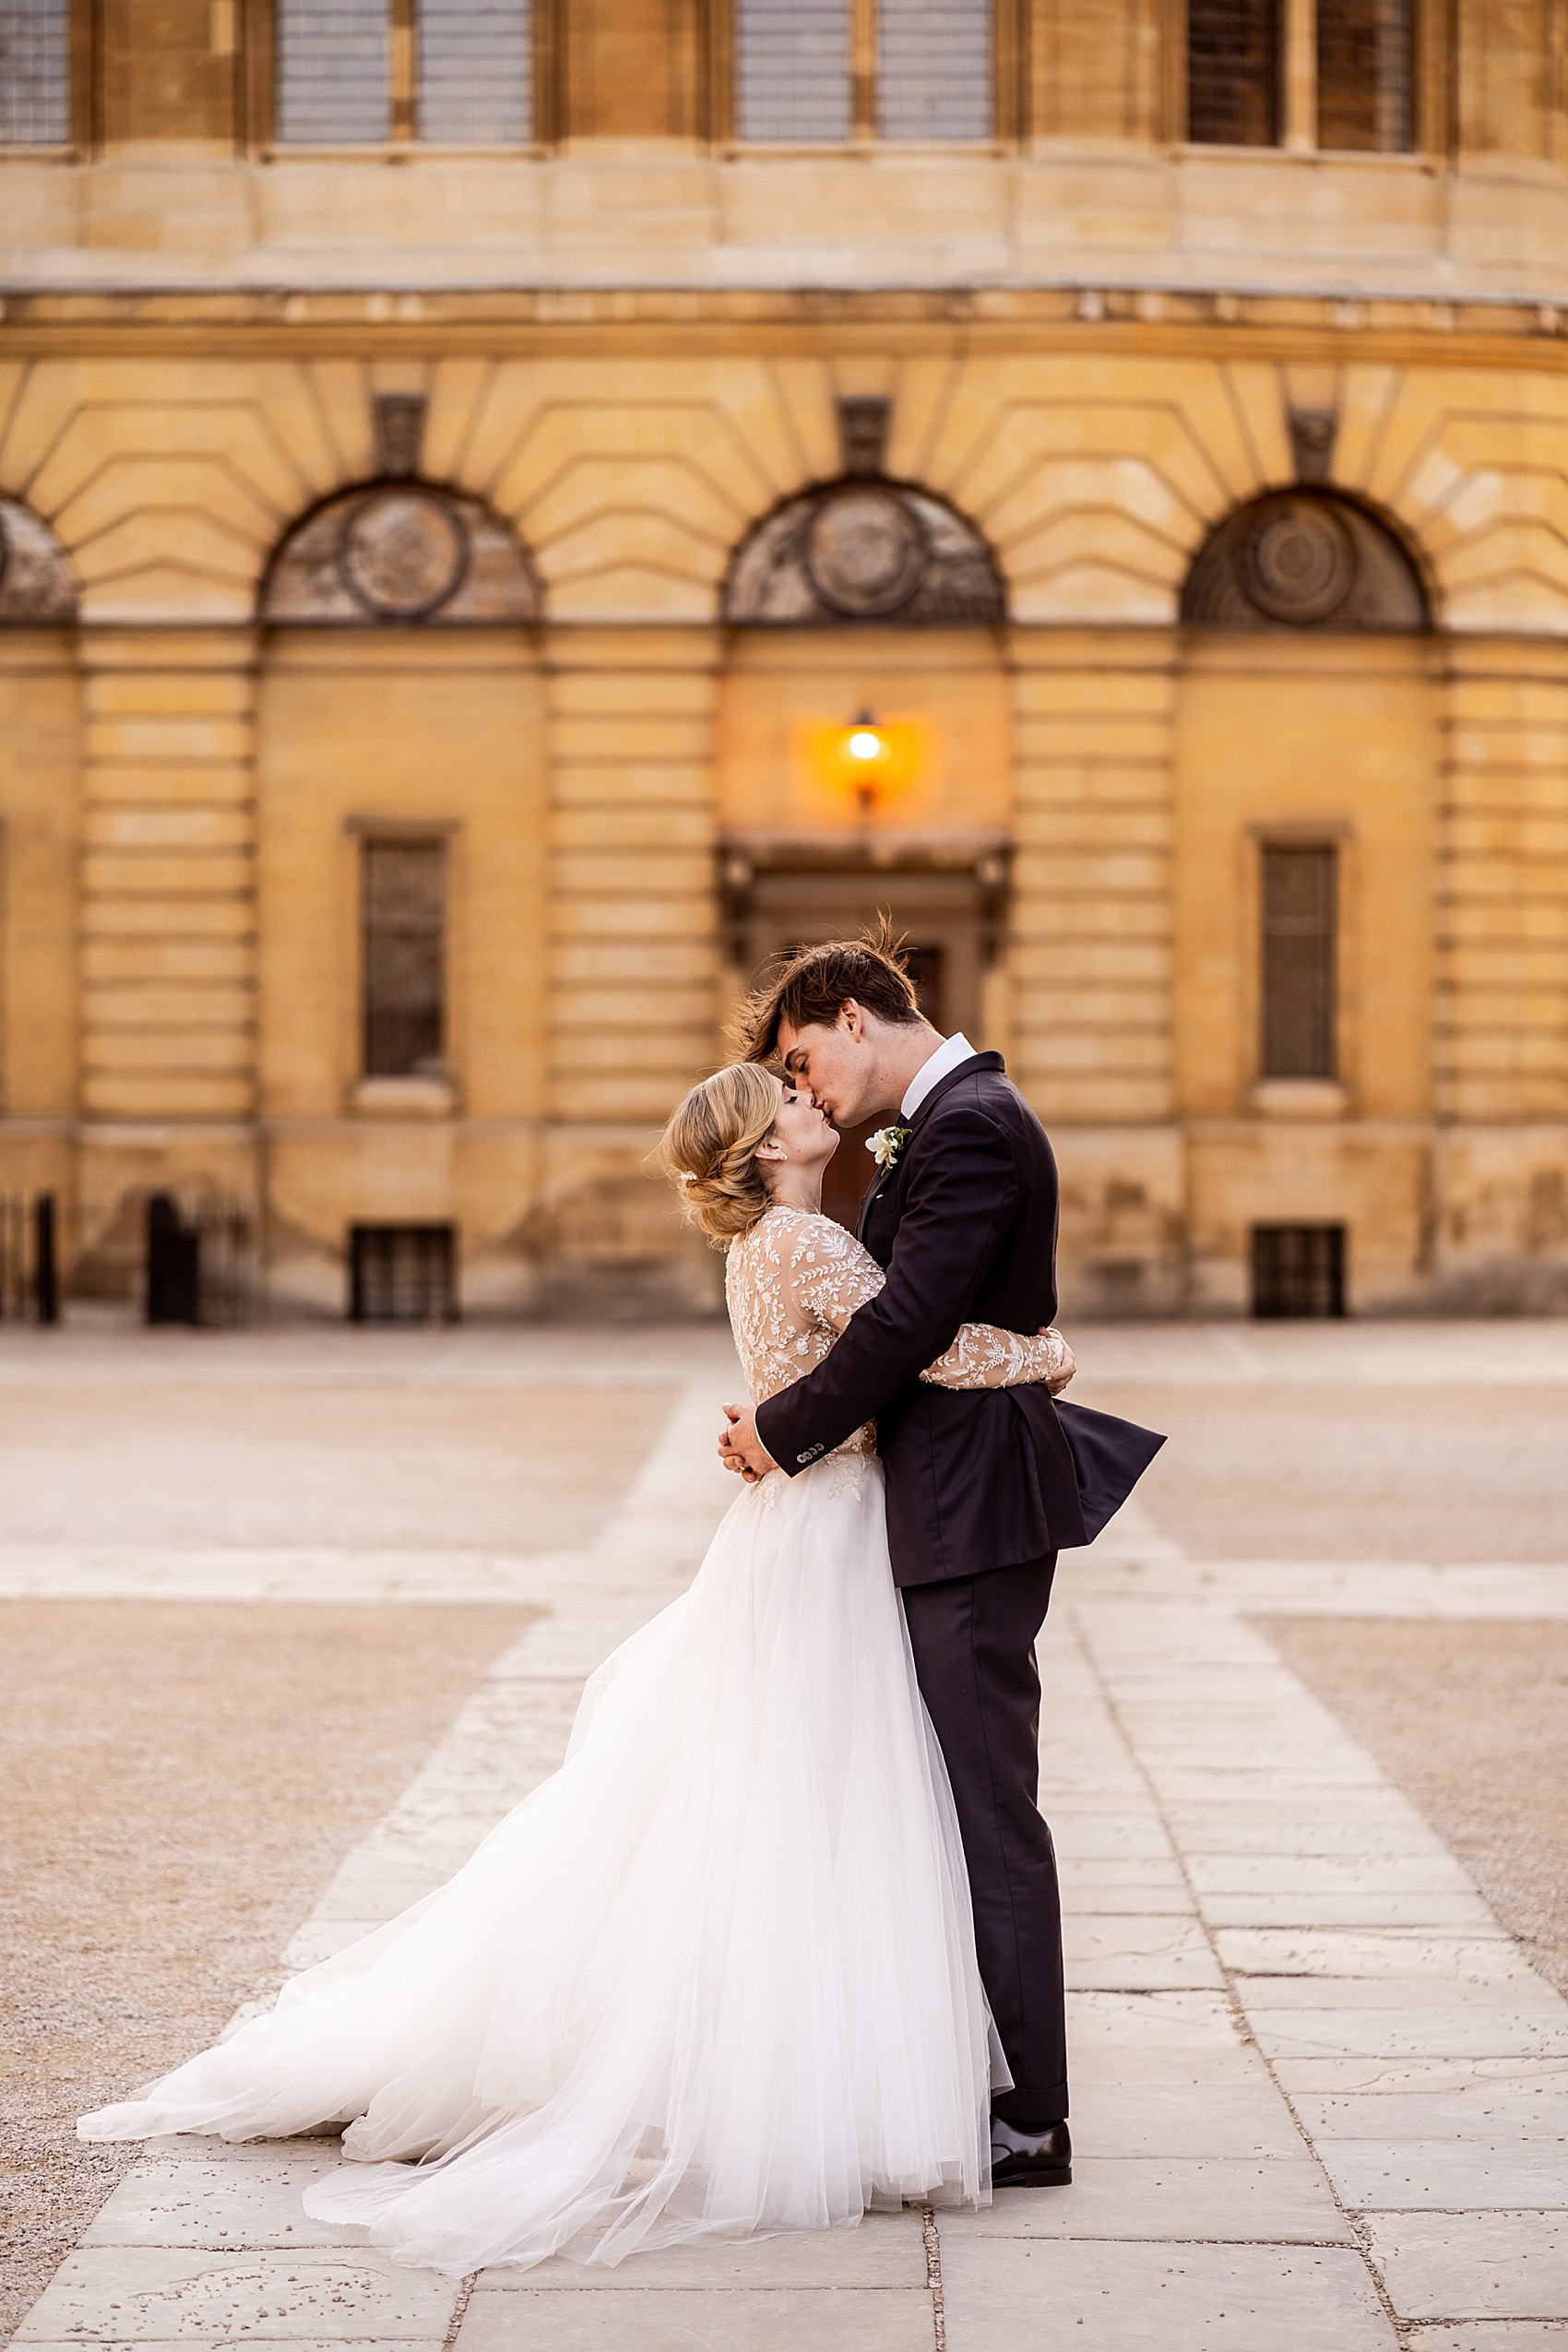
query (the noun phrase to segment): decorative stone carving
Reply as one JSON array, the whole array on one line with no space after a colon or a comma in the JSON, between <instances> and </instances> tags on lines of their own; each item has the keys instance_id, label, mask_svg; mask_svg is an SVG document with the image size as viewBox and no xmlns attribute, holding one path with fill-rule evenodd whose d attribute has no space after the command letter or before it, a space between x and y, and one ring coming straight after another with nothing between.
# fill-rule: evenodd
<instances>
[{"instance_id":1,"label":"decorative stone carving","mask_svg":"<svg viewBox=\"0 0 1568 2352\"><path fill-rule=\"evenodd\" d=\"M1332 409L1291 407L1287 410L1287 423L1298 481L1307 483L1324 483L1330 477L1333 455L1339 422L1337 412Z\"/></svg>"},{"instance_id":2,"label":"decorative stone carving","mask_svg":"<svg viewBox=\"0 0 1568 2352\"><path fill-rule=\"evenodd\" d=\"M1267 494L1234 513L1217 528L1195 558L1183 590L1181 617L1190 624L1235 629L1277 626L1351 630L1417 631L1428 626L1427 600L1411 560L1384 525L1348 500L1310 489Z\"/></svg>"},{"instance_id":3,"label":"decorative stone carving","mask_svg":"<svg viewBox=\"0 0 1568 2352\"><path fill-rule=\"evenodd\" d=\"M521 624L538 619L541 601L529 558L511 529L480 500L410 481L371 484L333 498L297 526L278 550L263 588L260 617L268 622L314 624Z\"/></svg>"},{"instance_id":4,"label":"decorative stone carving","mask_svg":"<svg viewBox=\"0 0 1568 2352\"><path fill-rule=\"evenodd\" d=\"M419 475L427 412L427 400L424 393L386 393L374 396L373 414L377 471L391 479L413 478Z\"/></svg>"},{"instance_id":5,"label":"decorative stone carving","mask_svg":"<svg viewBox=\"0 0 1568 2352\"><path fill-rule=\"evenodd\" d=\"M850 396L838 398L836 406L843 472L848 476L879 476L885 471L893 403L885 397Z\"/></svg>"},{"instance_id":6,"label":"decorative stone carving","mask_svg":"<svg viewBox=\"0 0 1568 2352\"><path fill-rule=\"evenodd\" d=\"M418 487L389 487L359 502L346 521L338 542L339 569L349 589L374 617L409 620L425 617L448 601L461 582L469 558L469 536L462 517L442 498Z\"/></svg>"},{"instance_id":7,"label":"decorative stone carving","mask_svg":"<svg viewBox=\"0 0 1568 2352\"><path fill-rule=\"evenodd\" d=\"M733 557L724 593L723 616L731 623L805 625L853 622L927 625L998 623L1005 617L1004 591L994 558L975 527L930 493L881 479L854 475L793 497L755 527Z\"/></svg>"},{"instance_id":8,"label":"decorative stone carving","mask_svg":"<svg viewBox=\"0 0 1568 2352\"><path fill-rule=\"evenodd\" d=\"M25 626L57 626L71 623L77 614L77 592L65 552L43 520L20 502L0 498L0 624Z\"/></svg>"}]
</instances>

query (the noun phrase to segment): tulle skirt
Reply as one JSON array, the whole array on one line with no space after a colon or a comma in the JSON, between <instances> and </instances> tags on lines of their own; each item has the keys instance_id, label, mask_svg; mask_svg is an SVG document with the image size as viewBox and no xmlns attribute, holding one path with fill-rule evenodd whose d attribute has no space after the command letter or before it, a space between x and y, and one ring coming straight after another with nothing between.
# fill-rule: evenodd
<instances>
[{"instance_id":1,"label":"tulle skirt","mask_svg":"<svg viewBox=\"0 0 1568 2352\"><path fill-rule=\"evenodd\" d=\"M965 1866L945 1770L919 1693L886 1546L881 1465L870 1455L835 1455L790 1481L778 1472L736 1498L689 1590L615 1653L587 1684L564 1766L503 1821L444 1889L285 1988L274 2008L132 2100L82 2120L89 2140L194 2132L243 2141L344 2122L347 2165L306 2192L313 2215L362 2224L396 2259L460 2275L486 2264L530 2265L556 2252L600 2263L686 2240L854 2224L869 2206L989 2201L989 2095L1008 2081L979 1981Z\"/></svg>"}]
</instances>

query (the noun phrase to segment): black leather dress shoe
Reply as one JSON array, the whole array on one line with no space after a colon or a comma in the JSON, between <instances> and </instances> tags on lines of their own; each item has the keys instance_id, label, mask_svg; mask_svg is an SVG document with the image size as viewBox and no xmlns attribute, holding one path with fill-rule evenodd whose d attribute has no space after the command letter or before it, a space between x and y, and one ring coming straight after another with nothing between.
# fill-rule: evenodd
<instances>
[{"instance_id":1,"label":"black leather dress shoe","mask_svg":"<svg viewBox=\"0 0 1568 2352\"><path fill-rule=\"evenodd\" d=\"M1050 2124L1042 2131L1025 2132L994 2114L990 2120L992 2187L1068 2185L1072 2180L1070 2128L1065 2120Z\"/></svg>"}]
</instances>

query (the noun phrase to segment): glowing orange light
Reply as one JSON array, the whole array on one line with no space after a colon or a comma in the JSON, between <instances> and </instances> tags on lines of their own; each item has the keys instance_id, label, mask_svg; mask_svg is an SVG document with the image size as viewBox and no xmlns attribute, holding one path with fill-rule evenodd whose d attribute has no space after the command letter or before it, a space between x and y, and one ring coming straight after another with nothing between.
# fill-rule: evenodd
<instances>
[{"instance_id":1,"label":"glowing orange light","mask_svg":"<svg viewBox=\"0 0 1568 2352\"><path fill-rule=\"evenodd\" d=\"M874 760L885 755L886 747L883 738L877 732L863 727L859 727L849 734L846 747L849 755L859 761L866 762Z\"/></svg>"}]
</instances>

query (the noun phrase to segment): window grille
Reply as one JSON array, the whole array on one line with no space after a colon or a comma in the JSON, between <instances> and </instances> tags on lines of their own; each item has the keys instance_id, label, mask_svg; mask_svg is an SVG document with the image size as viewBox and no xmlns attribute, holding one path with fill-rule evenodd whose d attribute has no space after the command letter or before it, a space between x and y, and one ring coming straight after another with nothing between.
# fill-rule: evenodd
<instances>
[{"instance_id":1,"label":"window grille","mask_svg":"<svg viewBox=\"0 0 1568 2352\"><path fill-rule=\"evenodd\" d=\"M1256 1225L1251 1229L1253 1314L1259 1319L1336 1318L1345 1315L1346 1228L1341 1224L1301 1225Z\"/></svg>"},{"instance_id":2,"label":"window grille","mask_svg":"<svg viewBox=\"0 0 1568 2352\"><path fill-rule=\"evenodd\" d=\"M359 1323L432 1324L457 1321L456 1233L451 1224L355 1224L350 1230L350 1319Z\"/></svg>"},{"instance_id":3,"label":"window grille","mask_svg":"<svg viewBox=\"0 0 1568 2352\"><path fill-rule=\"evenodd\" d=\"M511 0L419 0L416 96L418 134L422 140L450 144L507 144L527 141L532 129L531 28L529 9Z\"/></svg>"},{"instance_id":4,"label":"window grille","mask_svg":"<svg viewBox=\"0 0 1568 2352\"><path fill-rule=\"evenodd\" d=\"M1316 0L1318 146L1322 148L1396 152L1408 148L1411 137L1411 39L1408 0Z\"/></svg>"},{"instance_id":5,"label":"window grille","mask_svg":"<svg viewBox=\"0 0 1568 2352\"><path fill-rule=\"evenodd\" d=\"M55 146L67 144L71 137L69 0L0 0L0 146Z\"/></svg>"},{"instance_id":6,"label":"window grille","mask_svg":"<svg viewBox=\"0 0 1568 2352\"><path fill-rule=\"evenodd\" d=\"M390 136L390 23L386 0L279 0L278 21L277 121L279 140L287 143L334 144L384 143Z\"/></svg>"},{"instance_id":7,"label":"window grille","mask_svg":"<svg viewBox=\"0 0 1568 2352\"><path fill-rule=\"evenodd\" d=\"M278 0L278 137L284 144L376 144L410 137L448 145L520 144L532 130L532 19L529 0Z\"/></svg>"},{"instance_id":8,"label":"window grille","mask_svg":"<svg viewBox=\"0 0 1568 2352\"><path fill-rule=\"evenodd\" d=\"M1277 145L1279 136L1280 78L1279 0L1187 0L1188 137L1192 142L1238 146Z\"/></svg>"},{"instance_id":9,"label":"window grille","mask_svg":"<svg viewBox=\"0 0 1568 2352\"><path fill-rule=\"evenodd\" d=\"M904 140L956 141L987 139L992 129L991 0L881 0L879 14L879 128L884 138Z\"/></svg>"},{"instance_id":10,"label":"window grille","mask_svg":"<svg viewBox=\"0 0 1568 2352\"><path fill-rule=\"evenodd\" d=\"M363 1073L367 1076L439 1075L442 1070L445 1040L445 845L440 841L366 840L362 849Z\"/></svg>"},{"instance_id":11,"label":"window grille","mask_svg":"<svg viewBox=\"0 0 1568 2352\"><path fill-rule=\"evenodd\" d=\"M857 136L926 141L965 141L988 139L993 126L991 0L736 0L736 125L742 141L843 143Z\"/></svg>"},{"instance_id":12,"label":"window grille","mask_svg":"<svg viewBox=\"0 0 1568 2352\"><path fill-rule=\"evenodd\" d=\"M1332 844L1269 844L1262 851L1261 897L1262 905L1261 1074L1265 1078L1333 1078L1336 1070L1336 852Z\"/></svg>"},{"instance_id":13,"label":"window grille","mask_svg":"<svg viewBox=\"0 0 1568 2352\"><path fill-rule=\"evenodd\" d=\"M737 59L737 127L742 140L844 142L852 130L851 79L852 34L850 0L738 0L736 24Z\"/></svg>"}]
</instances>

